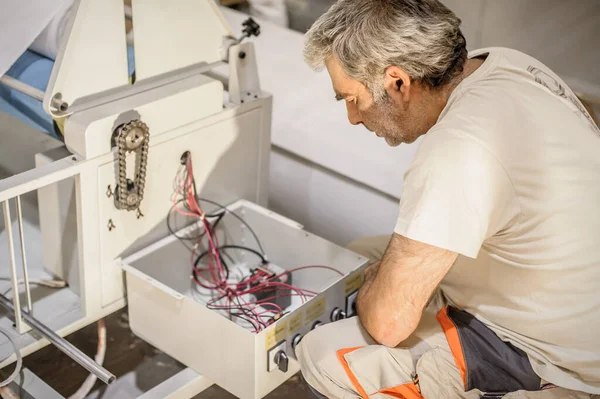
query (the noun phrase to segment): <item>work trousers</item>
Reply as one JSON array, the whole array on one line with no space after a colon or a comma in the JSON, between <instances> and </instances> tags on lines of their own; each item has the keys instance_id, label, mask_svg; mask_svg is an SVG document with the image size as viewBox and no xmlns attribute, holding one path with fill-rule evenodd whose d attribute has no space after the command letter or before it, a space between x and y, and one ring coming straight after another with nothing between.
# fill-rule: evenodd
<instances>
[{"instance_id":1,"label":"work trousers","mask_svg":"<svg viewBox=\"0 0 600 399\"><path fill-rule=\"evenodd\" d=\"M423 314L419 326L411 336L394 349L377 344L363 328L357 317L350 318L318 327L303 338L296 350L303 376L317 396L342 399L353 398L445 399L462 398L549 399L589 399L597 396L556 387L542 380L539 389L528 391L521 390L506 394L488 393L475 389L465 391L465 375L459 368L442 325L446 315L440 295L435 295ZM350 249L374 261L380 259L389 241L387 237L369 237L349 244Z\"/></svg>"}]
</instances>

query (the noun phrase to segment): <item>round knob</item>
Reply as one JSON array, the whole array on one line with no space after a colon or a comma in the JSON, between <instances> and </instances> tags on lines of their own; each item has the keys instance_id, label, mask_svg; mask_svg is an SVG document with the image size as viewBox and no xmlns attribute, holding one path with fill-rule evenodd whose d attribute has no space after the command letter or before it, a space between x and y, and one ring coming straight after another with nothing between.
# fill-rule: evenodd
<instances>
[{"instance_id":1,"label":"round knob","mask_svg":"<svg viewBox=\"0 0 600 399\"><path fill-rule=\"evenodd\" d=\"M335 308L332 312L330 317L332 322L338 321L346 318L346 312L339 308Z\"/></svg>"},{"instance_id":2,"label":"round knob","mask_svg":"<svg viewBox=\"0 0 600 399\"><path fill-rule=\"evenodd\" d=\"M298 334L294 336L291 343L292 348L295 349L299 343L300 343L302 339L302 335L300 334Z\"/></svg>"},{"instance_id":3,"label":"round knob","mask_svg":"<svg viewBox=\"0 0 600 399\"><path fill-rule=\"evenodd\" d=\"M311 329L314 329L322 325L323 325L323 323L319 321L317 321L313 324Z\"/></svg>"}]
</instances>

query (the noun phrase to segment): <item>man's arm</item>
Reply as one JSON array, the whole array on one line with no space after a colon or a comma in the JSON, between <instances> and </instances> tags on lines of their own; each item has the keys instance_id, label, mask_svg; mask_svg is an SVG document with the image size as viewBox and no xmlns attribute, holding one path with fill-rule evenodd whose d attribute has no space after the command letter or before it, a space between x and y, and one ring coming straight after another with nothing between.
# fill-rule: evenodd
<instances>
[{"instance_id":1,"label":"man's arm","mask_svg":"<svg viewBox=\"0 0 600 399\"><path fill-rule=\"evenodd\" d=\"M359 292L357 300L357 309L359 320L375 341L390 347L395 347L411 335L417 327L424 309L433 292L454 263L458 254L394 234L386 251L380 263L369 266L365 274L365 281Z\"/></svg>"}]
</instances>

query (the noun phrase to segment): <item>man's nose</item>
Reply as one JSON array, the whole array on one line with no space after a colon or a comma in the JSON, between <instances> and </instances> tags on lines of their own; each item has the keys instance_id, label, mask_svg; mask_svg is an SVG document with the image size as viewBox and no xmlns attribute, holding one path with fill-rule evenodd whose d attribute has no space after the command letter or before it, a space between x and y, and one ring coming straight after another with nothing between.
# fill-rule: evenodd
<instances>
[{"instance_id":1,"label":"man's nose","mask_svg":"<svg viewBox=\"0 0 600 399\"><path fill-rule=\"evenodd\" d=\"M346 104L349 122L353 125L357 125L361 123L362 121L356 105L352 102L347 101Z\"/></svg>"}]
</instances>

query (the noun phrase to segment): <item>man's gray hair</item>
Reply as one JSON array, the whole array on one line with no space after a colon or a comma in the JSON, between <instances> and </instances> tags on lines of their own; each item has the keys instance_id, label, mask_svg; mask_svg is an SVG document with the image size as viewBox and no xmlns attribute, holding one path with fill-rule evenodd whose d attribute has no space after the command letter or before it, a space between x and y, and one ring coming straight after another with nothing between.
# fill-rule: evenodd
<instances>
[{"instance_id":1,"label":"man's gray hair","mask_svg":"<svg viewBox=\"0 0 600 399\"><path fill-rule=\"evenodd\" d=\"M383 81L386 69L391 66L397 66L406 71L412 80L419 81L433 88L446 84L455 76L461 73L467 56L466 41L460 30L461 20L451 11L437 0L339 0L315 22L307 33L304 54L306 62L314 69L322 69L326 60L332 56L337 59L348 76L364 84L373 95L377 102L386 97Z\"/></svg>"}]
</instances>

